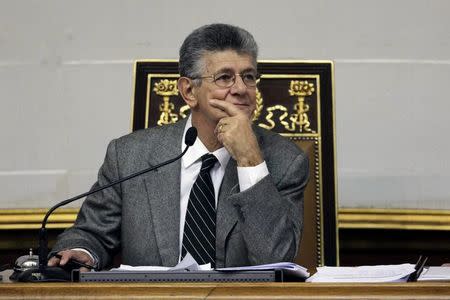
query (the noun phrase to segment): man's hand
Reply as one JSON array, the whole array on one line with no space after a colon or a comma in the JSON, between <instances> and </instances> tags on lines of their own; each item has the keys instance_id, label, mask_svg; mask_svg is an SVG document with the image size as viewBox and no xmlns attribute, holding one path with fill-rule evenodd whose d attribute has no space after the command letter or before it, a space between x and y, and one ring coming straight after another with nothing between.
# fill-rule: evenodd
<instances>
[{"instance_id":1,"label":"man's hand","mask_svg":"<svg viewBox=\"0 0 450 300\"><path fill-rule=\"evenodd\" d=\"M217 138L228 151L232 157L236 160L239 167L247 167L256 166L262 163L263 159L261 153L256 137L252 129L249 117L233 104L224 101L211 99L213 100L209 100L210 105L225 112L228 116L221 119L216 126L215 131Z\"/></svg>"},{"instance_id":2,"label":"man's hand","mask_svg":"<svg viewBox=\"0 0 450 300\"><path fill-rule=\"evenodd\" d=\"M86 253L82 251L76 250L64 250L57 253L62 257L60 258L53 256L48 262L48 266L63 266L71 259L88 265L93 266L94 262L90 256ZM84 267L80 267L80 272L87 272L91 270L89 269Z\"/></svg>"}]
</instances>

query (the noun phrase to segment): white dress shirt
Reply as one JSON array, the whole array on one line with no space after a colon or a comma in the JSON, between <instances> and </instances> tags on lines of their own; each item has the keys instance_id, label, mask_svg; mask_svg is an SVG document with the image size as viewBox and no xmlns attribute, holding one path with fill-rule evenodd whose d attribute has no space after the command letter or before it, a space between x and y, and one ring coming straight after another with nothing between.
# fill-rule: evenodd
<instances>
[{"instance_id":1,"label":"white dress shirt","mask_svg":"<svg viewBox=\"0 0 450 300\"><path fill-rule=\"evenodd\" d=\"M189 199L190 192L200 172L202 162L201 157L208 153L215 155L218 161L210 171L211 178L214 186L216 207L217 205L219 189L221 185L227 164L230 158L229 152L223 147L213 152L209 152L205 146L198 137L182 158L181 165L180 184L180 229L179 236L180 258L184 231L185 218ZM238 176L240 191L244 191L252 186L269 174L265 160L260 164L253 167L237 167ZM191 119L189 115L184 131L183 140L187 130L192 126ZM183 141L181 148L182 152L185 146Z\"/></svg>"}]
</instances>

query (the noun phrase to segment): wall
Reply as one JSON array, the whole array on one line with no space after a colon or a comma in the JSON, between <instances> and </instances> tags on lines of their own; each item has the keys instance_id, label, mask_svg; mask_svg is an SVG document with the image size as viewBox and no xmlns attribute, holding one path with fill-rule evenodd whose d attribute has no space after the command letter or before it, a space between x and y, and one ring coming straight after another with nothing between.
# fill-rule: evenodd
<instances>
[{"instance_id":1,"label":"wall","mask_svg":"<svg viewBox=\"0 0 450 300\"><path fill-rule=\"evenodd\" d=\"M449 173L450 157L449 122L446 118L450 108L447 86L450 76L450 1L364 1L358 0L336 1L203 1L26 1L4 0L0 2L0 142L0 208L21 208L44 207L89 188L102 161L108 141L130 131L133 61L138 58L177 58L177 51L184 37L195 28L206 23L221 22L236 24L252 32L260 45L262 59L330 59L335 60L337 152L339 199L341 207L422 208L450 209Z\"/></svg>"}]
</instances>

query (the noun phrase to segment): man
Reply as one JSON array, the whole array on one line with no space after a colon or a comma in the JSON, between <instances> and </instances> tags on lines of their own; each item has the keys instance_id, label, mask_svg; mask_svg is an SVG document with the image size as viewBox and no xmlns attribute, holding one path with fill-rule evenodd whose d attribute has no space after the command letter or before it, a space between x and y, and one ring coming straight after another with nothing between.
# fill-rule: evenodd
<instances>
[{"instance_id":1,"label":"man","mask_svg":"<svg viewBox=\"0 0 450 300\"><path fill-rule=\"evenodd\" d=\"M251 120L256 106L257 62L257 46L251 34L238 27L222 24L212 24L197 29L187 37L180 49L178 89L191 110L190 118L174 124L135 132L111 142L94 187L103 186L112 181L161 162L180 153L183 148L184 135L189 127L194 126L198 131L198 139L181 160L88 197L83 204L75 224L61 235L52 252L60 254L62 258L51 257L49 265L63 265L71 258L101 269L109 265L114 254L121 250L123 264L133 265L151 265L174 266L189 252L199 263L211 263L213 267L252 265L294 260L302 231L303 193L308 178L308 162L305 154L294 144L278 135L252 125Z\"/></svg>"}]
</instances>

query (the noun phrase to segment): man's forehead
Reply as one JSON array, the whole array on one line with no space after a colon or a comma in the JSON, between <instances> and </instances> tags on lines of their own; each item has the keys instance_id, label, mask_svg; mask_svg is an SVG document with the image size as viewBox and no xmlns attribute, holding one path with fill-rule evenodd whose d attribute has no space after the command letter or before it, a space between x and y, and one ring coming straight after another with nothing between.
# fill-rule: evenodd
<instances>
[{"instance_id":1,"label":"man's forehead","mask_svg":"<svg viewBox=\"0 0 450 300\"><path fill-rule=\"evenodd\" d=\"M233 70L238 71L255 69L254 62L252 56L247 54L237 52L233 50L226 50L224 51L208 52L204 54L203 58L206 64L207 71L228 70Z\"/></svg>"}]
</instances>

